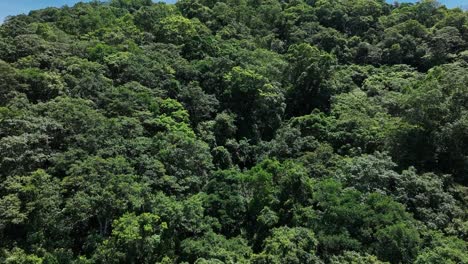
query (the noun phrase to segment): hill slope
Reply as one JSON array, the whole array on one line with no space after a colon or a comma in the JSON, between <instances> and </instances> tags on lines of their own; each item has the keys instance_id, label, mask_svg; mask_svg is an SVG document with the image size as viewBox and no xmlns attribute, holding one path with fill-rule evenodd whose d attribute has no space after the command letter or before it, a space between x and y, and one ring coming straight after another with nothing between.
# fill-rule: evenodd
<instances>
[{"instance_id":1,"label":"hill slope","mask_svg":"<svg viewBox=\"0 0 468 264\"><path fill-rule=\"evenodd\" d=\"M253 0L237 1L181 0L175 5L155 4L148 0L116 0L109 2L80 3L71 8L49 8L10 18L0 28L0 263L406 263L468 263L467 228L468 118L468 13L458 9L448 9L432 1L395 7L382 0L323 0L299 1Z\"/></svg>"}]
</instances>

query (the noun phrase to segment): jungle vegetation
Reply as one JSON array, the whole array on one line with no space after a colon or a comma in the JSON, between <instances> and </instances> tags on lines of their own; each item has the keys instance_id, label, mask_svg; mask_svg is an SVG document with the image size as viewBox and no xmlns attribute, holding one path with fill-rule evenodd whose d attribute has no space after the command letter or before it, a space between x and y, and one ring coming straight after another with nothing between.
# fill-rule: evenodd
<instances>
[{"instance_id":1,"label":"jungle vegetation","mask_svg":"<svg viewBox=\"0 0 468 264\"><path fill-rule=\"evenodd\" d=\"M8 264L129 264L184 263L210 264L229 263L281 264L379 264L468 264L468 11L450 9L432 0L411 4L389 4L383 0L180 0L176 4L154 3L150 0L115 0L102 2L79 3L72 7L49 8L7 18L0 28L0 262Z\"/></svg>"}]
</instances>

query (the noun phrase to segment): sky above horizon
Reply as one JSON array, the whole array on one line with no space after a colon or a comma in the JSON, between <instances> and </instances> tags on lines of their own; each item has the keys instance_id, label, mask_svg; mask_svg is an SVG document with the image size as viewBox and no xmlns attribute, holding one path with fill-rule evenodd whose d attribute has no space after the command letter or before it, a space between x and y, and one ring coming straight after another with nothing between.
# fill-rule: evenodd
<instances>
[{"instance_id":1,"label":"sky above horizon","mask_svg":"<svg viewBox=\"0 0 468 264\"><path fill-rule=\"evenodd\" d=\"M27 14L29 11L49 7L60 7L66 5L72 6L81 0L0 0L0 23L2 23L5 18L10 15L16 15L24 13ZM468 0L438 0L443 4L447 5L449 7L459 7L468 8ZM398 2L417 2L417 0L401 0ZM175 0L168 0L164 2L175 2ZM388 2L395 2L392 0L388 0Z\"/></svg>"}]
</instances>

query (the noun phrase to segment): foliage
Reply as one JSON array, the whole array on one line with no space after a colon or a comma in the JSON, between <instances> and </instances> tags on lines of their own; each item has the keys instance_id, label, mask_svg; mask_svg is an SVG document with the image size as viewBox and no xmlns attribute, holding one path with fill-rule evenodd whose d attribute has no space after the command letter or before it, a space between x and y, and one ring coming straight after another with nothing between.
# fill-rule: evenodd
<instances>
[{"instance_id":1,"label":"foliage","mask_svg":"<svg viewBox=\"0 0 468 264\"><path fill-rule=\"evenodd\" d=\"M391 4L383 0L181 0L174 4L158 3L148 0L113 0L83 2L70 7L48 8L8 18L0 26L0 263L77 264L122 263L381 263L468 263L468 50L468 13L460 9L448 9L434 0Z\"/></svg>"}]
</instances>

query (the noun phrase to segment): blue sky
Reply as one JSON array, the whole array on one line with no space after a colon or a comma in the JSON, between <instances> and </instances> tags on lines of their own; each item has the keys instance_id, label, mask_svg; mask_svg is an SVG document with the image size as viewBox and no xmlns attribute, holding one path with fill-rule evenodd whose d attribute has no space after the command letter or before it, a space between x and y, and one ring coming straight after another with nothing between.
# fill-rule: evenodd
<instances>
[{"instance_id":1,"label":"blue sky","mask_svg":"<svg viewBox=\"0 0 468 264\"><path fill-rule=\"evenodd\" d=\"M468 0L440 0L438 1L442 3L449 7L459 7L468 8ZM419 1L417 0L401 0L398 2L411 2L413 3ZM389 2L391 3L395 1L391 0L387 0L387 2Z\"/></svg>"},{"instance_id":2,"label":"blue sky","mask_svg":"<svg viewBox=\"0 0 468 264\"><path fill-rule=\"evenodd\" d=\"M27 13L31 10L39 9L51 6L60 7L64 5L72 5L80 1L77 0L0 0L0 22L2 22L6 16L10 15L14 15L23 13Z\"/></svg>"},{"instance_id":3,"label":"blue sky","mask_svg":"<svg viewBox=\"0 0 468 264\"><path fill-rule=\"evenodd\" d=\"M72 5L80 1L78 0L0 0L0 24L6 16L10 15L14 15L23 13L27 13L32 10L43 8L51 6L58 7L65 5ZM464 6L468 8L468 0L440 0L440 2L450 7ZM400 0L400 2L416 2L416 0ZM175 0L170 0L167 2L171 2ZM393 0L388 0L389 2L393 2Z\"/></svg>"},{"instance_id":4,"label":"blue sky","mask_svg":"<svg viewBox=\"0 0 468 264\"><path fill-rule=\"evenodd\" d=\"M43 8L48 7L60 7L66 5L71 6L80 1L80 0L4 0L0 0L0 23L4 21L5 17L11 15L15 15L23 13L28 13L29 11ZM176 0L168 0L165 2L173 2ZM82 3L90 0L81 0Z\"/></svg>"}]
</instances>

